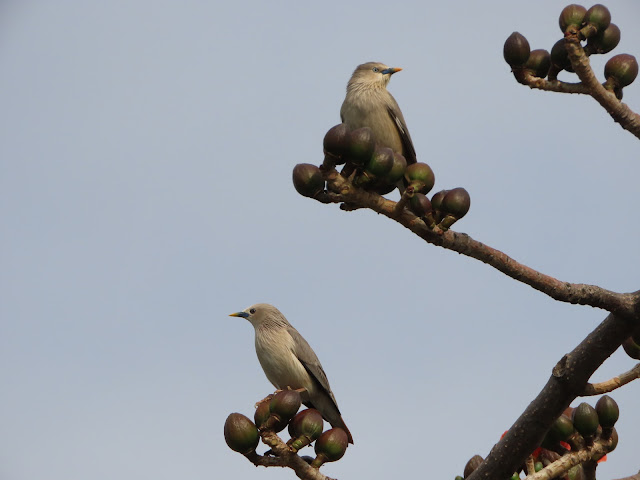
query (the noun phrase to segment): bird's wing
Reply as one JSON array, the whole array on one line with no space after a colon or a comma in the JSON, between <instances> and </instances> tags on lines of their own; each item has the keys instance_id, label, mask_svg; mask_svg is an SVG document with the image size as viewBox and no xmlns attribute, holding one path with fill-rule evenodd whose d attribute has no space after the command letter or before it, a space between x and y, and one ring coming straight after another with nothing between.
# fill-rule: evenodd
<instances>
[{"instance_id":1,"label":"bird's wing","mask_svg":"<svg viewBox=\"0 0 640 480\"><path fill-rule=\"evenodd\" d=\"M295 349L294 353L298 359L307 371L317 382L324 391L329 395L337 409L337 403L330 387L328 379L318 358L315 353L306 341L295 328L289 326L288 330L294 341Z\"/></svg>"},{"instance_id":2,"label":"bird's wing","mask_svg":"<svg viewBox=\"0 0 640 480\"><path fill-rule=\"evenodd\" d=\"M387 105L387 112L396 126L404 148L404 154L407 164L412 164L417 162L416 152L413 143L401 112L395 100L393 105Z\"/></svg>"}]
</instances>

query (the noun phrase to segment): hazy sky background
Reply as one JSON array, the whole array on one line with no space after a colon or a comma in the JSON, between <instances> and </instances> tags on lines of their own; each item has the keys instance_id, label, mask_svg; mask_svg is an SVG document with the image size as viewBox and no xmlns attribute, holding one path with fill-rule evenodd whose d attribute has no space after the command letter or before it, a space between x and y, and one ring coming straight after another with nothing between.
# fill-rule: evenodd
<instances>
[{"instance_id":1,"label":"hazy sky background","mask_svg":"<svg viewBox=\"0 0 640 480\"><path fill-rule=\"evenodd\" d=\"M255 467L224 444L222 423L234 410L252 417L254 403L272 391L256 360L250 323L227 315L260 301L275 304L311 343L322 362L355 441L341 461L322 468L325 474L342 478L454 478L473 454L485 455L545 383L554 365L606 316L604 311L558 303L477 261L426 244L399 225L368 211L347 212L298 196L291 183L291 170L299 162L321 163L323 133L337 123L347 80L357 64L374 59L403 69L389 85L404 112L420 159L436 171L436 190L463 185L472 195L471 212L455 228L563 281L591 283L622 292L640 289L639 206L640 144L590 98L533 91L516 83L502 57L503 42L515 29L527 36L533 48L550 48L561 35L556 21L564 2L292 2L5 0L0 7L0 292L0 479L9 480L217 479L292 479L293 472ZM602 479L637 473L640 381L611 394L620 404L619 447L599 469ZM628 0L607 2L623 36L616 53L640 54L640 2ZM593 377L598 382L630 369L635 363L619 350ZM640 81L625 90L624 101L640 112ZM601 80L605 58L592 59Z\"/></svg>"}]
</instances>

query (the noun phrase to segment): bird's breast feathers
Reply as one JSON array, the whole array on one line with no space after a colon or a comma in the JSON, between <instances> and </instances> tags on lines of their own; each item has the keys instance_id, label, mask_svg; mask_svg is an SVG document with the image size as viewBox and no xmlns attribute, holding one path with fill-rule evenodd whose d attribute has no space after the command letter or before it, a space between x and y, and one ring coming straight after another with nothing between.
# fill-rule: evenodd
<instances>
[{"instance_id":1,"label":"bird's breast feathers","mask_svg":"<svg viewBox=\"0 0 640 480\"><path fill-rule=\"evenodd\" d=\"M256 335L256 339L255 343L257 355L260 363L269 381L278 389L286 389L288 386L294 389L301 388L305 388L309 390L313 388L313 383L307 371L295 354L294 340L289 333L283 330L274 331L266 330L260 335Z\"/></svg>"}]
</instances>

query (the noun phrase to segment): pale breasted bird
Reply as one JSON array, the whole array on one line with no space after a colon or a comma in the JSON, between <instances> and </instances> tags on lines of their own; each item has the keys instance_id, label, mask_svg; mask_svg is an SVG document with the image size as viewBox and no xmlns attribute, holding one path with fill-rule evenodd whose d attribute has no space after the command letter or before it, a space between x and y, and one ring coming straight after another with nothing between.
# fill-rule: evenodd
<instances>
[{"instance_id":1,"label":"pale breasted bird","mask_svg":"<svg viewBox=\"0 0 640 480\"><path fill-rule=\"evenodd\" d=\"M349 430L343 420L329 382L321 364L313 350L306 341L277 308L268 304L260 303L251 306L240 312L231 314L231 316L246 318L253 326L255 331L255 346L258 359L268 380L279 390L304 388L307 392L308 400L303 394L304 404L308 407L317 409L332 426L341 428L347 433L349 442L353 444L353 439Z\"/></svg>"},{"instance_id":2,"label":"pale breasted bird","mask_svg":"<svg viewBox=\"0 0 640 480\"><path fill-rule=\"evenodd\" d=\"M392 75L402 68L392 68L378 62L369 62L358 66L353 73L348 83L346 96L340 111L341 120L352 130L368 126L372 131L375 137L377 145L390 148L405 157L408 165L416 162L416 152L402 113L395 99L386 89Z\"/></svg>"}]
</instances>

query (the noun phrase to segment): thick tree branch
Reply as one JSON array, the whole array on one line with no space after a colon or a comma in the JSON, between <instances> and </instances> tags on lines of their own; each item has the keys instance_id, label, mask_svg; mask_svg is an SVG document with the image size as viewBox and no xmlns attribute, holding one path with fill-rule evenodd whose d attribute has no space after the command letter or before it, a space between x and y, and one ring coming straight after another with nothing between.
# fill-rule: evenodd
<instances>
[{"instance_id":1,"label":"thick tree branch","mask_svg":"<svg viewBox=\"0 0 640 480\"><path fill-rule=\"evenodd\" d=\"M640 377L640 363L639 363L630 370L609 380L595 384L590 383L586 386L584 391L580 396L588 396L597 395L610 392Z\"/></svg>"},{"instance_id":2,"label":"thick tree branch","mask_svg":"<svg viewBox=\"0 0 640 480\"><path fill-rule=\"evenodd\" d=\"M474 471L468 480L507 478L523 464L529 454L538 447L551 424L585 388L589 378L595 371L622 343L632 332L640 317L640 311L633 316L624 318L610 315L571 352L563 357L554 368L552 374L544 388L525 410L499 442L495 445L483 463Z\"/></svg>"},{"instance_id":3,"label":"thick tree branch","mask_svg":"<svg viewBox=\"0 0 640 480\"><path fill-rule=\"evenodd\" d=\"M426 241L433 244L479 260L493 267L510 277L548 295L556 300L576 304L587 305L609 311L621 315L629 315L640 294L636 293L621 294L592 285L564 282L539 272L514 260L502 252L475 240L466 234L429 228L426 224L407 209L399 209L396 203L375 193L365 191L356 187L334 169L323 170L330 192L322 192L314 198L322 203L343 203L349 206L349 210L357 208L368 208L399 223Z\"/></svg>"}]
</instances>

